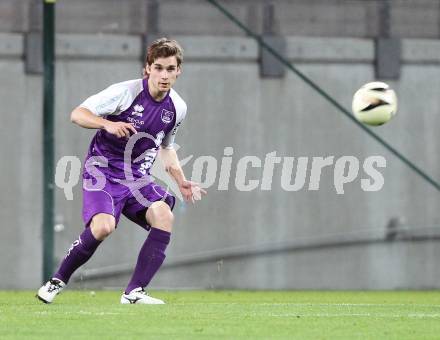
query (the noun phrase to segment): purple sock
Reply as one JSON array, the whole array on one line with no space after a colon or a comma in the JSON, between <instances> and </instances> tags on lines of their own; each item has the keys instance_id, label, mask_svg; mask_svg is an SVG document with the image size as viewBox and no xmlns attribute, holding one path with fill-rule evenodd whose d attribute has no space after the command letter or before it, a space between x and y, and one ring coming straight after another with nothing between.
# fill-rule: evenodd
<instances>
[{"instance_id":1,"label":"purple sock","mask_svg":"<svg viewBox=\"0 0 440 340\"><path fill-rule=\"evenodd\" d=\"M162 264L165 258L165 250L170 241L171 233L163 230L152 227L149 234L140 251L135 269L131 279L125 291L126 295L135 288L141 287L143 288L147 286Z\"/></svg>"},{"instance_id":2,"label":"purple sock","mask_svg":"<svg viewBox=\"0 0 440 340\"><path fill-rule=\"evenodd\" d=\"M55 273L53 277L62 280L66 285L75 270L88 261L95 251L101 242L95 239L91 231L90 227L87 227L79 237L78 240L75 240L69 249L57 272Z\"/></svg>"}]
</instances>

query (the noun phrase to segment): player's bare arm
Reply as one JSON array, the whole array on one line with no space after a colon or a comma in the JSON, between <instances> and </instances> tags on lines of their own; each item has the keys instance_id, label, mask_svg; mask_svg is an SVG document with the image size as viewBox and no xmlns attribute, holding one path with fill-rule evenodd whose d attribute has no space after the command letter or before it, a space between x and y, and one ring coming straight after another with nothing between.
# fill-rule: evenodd
<instances>
[{"instance_id":1,"label":"player's bare arm","mask_svg":"<svg viewBox=\"0 0 440 340\"><path fill-rule=\"evenodd\" d=\"M71 116L71 121L76 124L84 128L93 129L104 129L109 133L119 138L129 138L131 134L137 133L136 129L129 123L123 122L113 122L105 119L101 117L95 115L89 110L83 107L77 107L72 111Z\"/></svg>"},{"instance_id":2,"label":"player's bare arm","mask_svg":"<svg viewBox=\"0 0 440 340\"><path fill-rule=\"evenodd\" d=\"M199 184L186 179L182 168L180 165L178 158L177 153L174 148L160 148L159 153L160 158L162 161L166 171L171 175L178 185L180 191L186 202L190 201L194 203L195 200L200 200L202 195L206 195L207 192L201 188Z\"/></svg>"}]
</instances>

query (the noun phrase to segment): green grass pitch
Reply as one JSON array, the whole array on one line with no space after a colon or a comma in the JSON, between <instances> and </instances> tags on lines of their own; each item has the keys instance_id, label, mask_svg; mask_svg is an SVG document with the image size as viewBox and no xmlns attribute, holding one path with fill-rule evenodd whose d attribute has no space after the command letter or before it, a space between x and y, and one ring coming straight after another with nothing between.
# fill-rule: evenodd
<instances>
[{"instance_id":1,"label":"green grass pitch","mask_svg":"<svg viewBox=\"0 0 440 340\"><path fill-rule=\"evenodd\" d=\"M157 291L152 295L167 301L166 305L119 305L120 292L104 291L92 292L65 290L52 305L44 305L34 297L35 291L0 291L0 339L228 339L440 339L440 292L335 292L289 291L194 291L171 292Z\"/></svg>"}]
</instances>

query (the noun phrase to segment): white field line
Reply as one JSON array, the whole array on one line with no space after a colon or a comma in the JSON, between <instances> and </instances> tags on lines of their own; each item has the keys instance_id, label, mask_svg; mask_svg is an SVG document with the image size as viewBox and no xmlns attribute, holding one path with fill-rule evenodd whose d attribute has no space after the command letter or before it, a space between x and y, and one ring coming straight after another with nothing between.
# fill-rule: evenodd
<instances>
[{"instance_id":1,"label":"white field line","mask_svg":"<svg viewBox=\"0 0 440 340\"><path fill-rule=\"evenodd\" d=\"M257 303L245 301L243 302L201 302L178 302L168 303L174 306L182 306L201 305L201 304L210 306L223 305L235 306L236 305L248 306L253 305L251 306L286 307L397 307L420 308L426 307L433 308L440 308L440 304L387 304L351 303L285 303Z\"/></svg>"},{"instance_id":2,"label":"white field line","mask_svg":"<svg viewBox=\"0 0 440 340\"><path fill-rule=\"evenodd\" d=\"M115 312L95 312L87 311L79 310L81 311L69 312L62 312L61 314L68 315L78 315L76 314L85 315L101 316L114 315L136 315L136 313L122 312L121 313ZM47 311L38 311L33 314L35 314L41 316L51 316L55 314ZM60 312L58 311L57 310L56 314L60 314Z\"/></svg>"},{"instance_id":3,"label":"white field line","mask_svg":"<svg viewBox=\"0 0 440 340\"><path fill-rule=\"evenodd\" d=\"M305 313L307 314L299 313L288 313L276 314L272 313L266 316L272 317L293 318L306 318L315 317L328 318L351 317L385 318L440 318L440 313L421 313L399 314L356 313ZM74 315L78 314L83 315L101 316L116 315L136 315L136 313L131 313L125 312L121 313L111 312L97 312L83 311L81 310L77 312L67 312L61 313L67 315ZM34 313L35 314L41 316L50 316L54 314L46 311L39 311ZM265 313L256 313L248 314L246 313L247 316L265 316Z\"/></svg>"},{"instance_id":4,"label":"white field line","mask_svg":"<svg viewBox=\"0 0 440 340\"><path fill-rule=\"evenodd\" d=\"M323 317L332 318L337 317L335 318L342 317L358 317L379 318L440 318L440 314L438 313L431 314L423 313L399 314L387 314L365 313L314 313L310 314L310 313L305 314L291 313L286 313L282 314L269 314L270 317L289 317L293 318L316 317Z\"/></svg>"},{"instance_id":5,"label":"white field line","mask_svg":"<svg viewBox=\"0 0 440 340\"><path fill-rule=\"evenodd\" d=\"M329 304L321 303L256 303L252 303L253 305L268 306L290 306L295 307L293 306L303 307L301 306L308 307L315 306L322 307L320 306L329 307L335 306L339 307L423 307L440 308L440 304L409 304L411 303L405 304L382 304L360 303L327 303Z\"/></svg>"}]
</instances>

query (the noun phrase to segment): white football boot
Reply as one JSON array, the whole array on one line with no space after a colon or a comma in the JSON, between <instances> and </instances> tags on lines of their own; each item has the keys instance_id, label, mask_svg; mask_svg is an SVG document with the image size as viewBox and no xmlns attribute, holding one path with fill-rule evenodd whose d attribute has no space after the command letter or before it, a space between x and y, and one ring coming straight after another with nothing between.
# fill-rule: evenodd
<instances>
[{"instance_id":1,"label":"white football boot","mask_svg":"<svg viewBox=\"0 0 440 340\"><path fill-rule=\"evenodd\" d=\"M37 294L37 298L43 302L48 304L52 302L57 295L63 290L66 285L64 282L58 279L54 278L52 278L44 285L39 289Z\"/></svg>"},{"instance_id":2,"label":"white football boot","mask_svg":"<svg viewBox=\"0 0 440 340\"><path fill-rule=\"evenodd\" d=\"M121 297L121 301L120 299L121 304L166 304L161 300L150 296L145 292L143 288L139 287L132 290L129 294L125 294L125 292Z\"/></svg>"}]
</instances>

